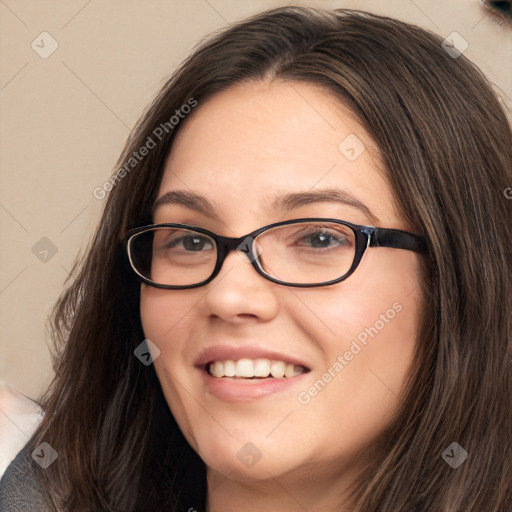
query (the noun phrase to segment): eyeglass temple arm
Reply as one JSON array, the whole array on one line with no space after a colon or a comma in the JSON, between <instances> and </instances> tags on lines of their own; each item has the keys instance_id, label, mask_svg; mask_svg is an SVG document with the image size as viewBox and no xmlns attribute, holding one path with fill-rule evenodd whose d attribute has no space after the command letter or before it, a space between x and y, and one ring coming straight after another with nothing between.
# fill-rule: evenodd
<instances>
[{"instance_id":1,"label":"eyeglass temple arm","mask_svg":"<svg viewBox=\"0 0 512 512\"><path fill-rule=\"evenodd\" d=\"M416 252L427 252L427 244L423 237L402 230L383 228L376 228L371 235L370 247L389 247L415 251Z\"/></svg>"}]
</instances>

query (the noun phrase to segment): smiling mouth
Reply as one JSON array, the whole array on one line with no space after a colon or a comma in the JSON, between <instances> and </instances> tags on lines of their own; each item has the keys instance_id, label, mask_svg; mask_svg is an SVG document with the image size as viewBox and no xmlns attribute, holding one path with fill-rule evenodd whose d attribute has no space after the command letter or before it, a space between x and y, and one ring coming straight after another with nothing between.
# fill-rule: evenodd
<instances>
[{"instance_id":1,"label":"smiling mouth","mask_svg":"<svg viewBox=\"0 0 512 512\"><path fill-rule=\"evenodd\" d=\"M211 361L204 366L206 370L213 378L254 379L263 379L272 378L274 379L291 378L310 371L308 368L283 361L266 359L262 358L254 359L243 358L238 360L221 360Z\"/></svg>"}]
</instances>

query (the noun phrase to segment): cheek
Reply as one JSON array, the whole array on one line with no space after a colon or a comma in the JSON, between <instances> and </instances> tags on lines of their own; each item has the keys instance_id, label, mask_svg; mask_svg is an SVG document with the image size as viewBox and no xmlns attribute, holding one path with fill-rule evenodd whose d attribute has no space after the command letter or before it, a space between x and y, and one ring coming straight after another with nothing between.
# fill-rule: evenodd
<instances>
[{"instance_id":1,"label":"cheek","mask_svg":"<svg viewBox=\"0 0 512 512\"><path fill-rule=\"evenodd\" d=\"M186 438L193 448L197 448L193 432L194 419L190 417L188 396L183 390L189 388L189 380L191 376L191 370L190 365L187 361L187 340L190 333L192 317L191 309L196 301L187 301L184 297L183 291L161 290L143 285L141 289L140 309L141 319L145 337L153 342L160 349L160 354L154 361L154 368L163 391L167 403ZM180 293L179 300L176 293Z\"/></svg>"},{"instance_id":2,"label":"cheek","mask_svg":"<svg viewBox=\"0 0 512 512\"><path fill-rule=\"evenodd\" d=\"M192 317L193 310L197 301L197 297L194 298L182 290L165 290L143 285L142 284L140 298L140 312L142 325L146 337L155 341L169 345L170 340L182 341L184 333L186 333L185 327ZM172 347L177 346L177 342L173 342Z\"/></svg>"},{"instance_id":3,"label":"cheek","mask_svg":"<svg viewBox=\"0 0 512 512\"><path fill-rule=\"evenodd\" d=\"M188 378L187 372L191 367L193 354L191 354L192 347L189 341L194 335L197 324L197 296L193 299L181 290L174 291L170 290L162 290L144 285L141 289L140 309L141 321L145 337L153 342L160 349L160 355L154 362L158 377L163 387L167 384L169 379L164 379L164 370L174 377Z\"/></svg>"},{"instance_id":4,"label":"cheek","mask_svg":"<svg viewBox=\"0 0 512 512\"><path fill-rule=\"evenodd\" d=\"M302 389L302 403L307 402L306 408L314 409L313 416L326 418L331 427L336 429L341 439L353 446L362 446L382 430L394 415L401 402L400 393L408 373L416 345L419 319L421 314L421 299L414 267L409 259L410 272L378 272L378 261L369 262L375 267L375 272L360 272L329 292L312 294L303 300L309 305L314 305L304 317L309 319L308 335L316 340L323 356L322 366Z\"/></svg>"}]
</instances>

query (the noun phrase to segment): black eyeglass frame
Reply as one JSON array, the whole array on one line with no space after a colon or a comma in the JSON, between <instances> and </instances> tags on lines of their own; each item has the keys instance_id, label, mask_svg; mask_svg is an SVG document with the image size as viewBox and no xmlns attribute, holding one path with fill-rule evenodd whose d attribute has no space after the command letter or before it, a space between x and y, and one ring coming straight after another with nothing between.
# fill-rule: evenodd
<instances>
[{"instance_id":1,"label":"black eyeglass frame","mask_svg":"<svg viewBox=\"0 0 512 512\"><path fill-rule=\"evenodd\" d=\"M132 269L138 278L143 282L154 287L164 289L188 289L203 286L212 281L219 273L228 254L239 247L241 243L250 238L247 255L252 265L261 276L278 284L295 287L315 287L331 285L345 280L355 271L368 247L383 247L403 249L422 253L427 251L427 245L425 239L420 236L407 231L396 229L359 225L338 219L326 218L301 218L277 222L260 228L240 237L226 237L200 227L177 223L171 223L153 224L131 229L121 241ZM282 281L266 273L259 265L254 249L254 240L264 232L275 227L306 222L327 222L340 224L349 227L355 234L355 242L356 246L353 263L349 270L339 278L321 283L290 283ZM168 228L181 228L197 232L208 236L215 240L217 249L217 261L210 277L199 283L191 285L166 285L154 282L140 274L133 263L130 250L130 241L135 235L158 228Z\"/></svg>"}]
</instances>

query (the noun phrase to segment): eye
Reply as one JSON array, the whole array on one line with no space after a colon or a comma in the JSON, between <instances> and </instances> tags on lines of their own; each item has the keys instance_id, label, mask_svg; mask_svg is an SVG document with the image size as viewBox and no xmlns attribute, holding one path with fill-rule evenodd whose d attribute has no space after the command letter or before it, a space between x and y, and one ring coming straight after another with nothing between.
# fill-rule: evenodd
<instances>
[{"instance_id":1,"label":"eye","mask_svg":"<svg viewBox=\"0 0 512 512\"><path fill-rule=\"evenodd\" d=\"M172 249L182 244L182 246L186 251L195 252L200 252L206 247L207 251L213 249L214 247L210 238L195 234L194 235L190 234L191 235L185 235L173 238L173 239L168 241L164 246L168 249Z\"/></svg>"},{"instance_id":2,"label":"eye","mask_svg":"<svg viewBox=\"0 0 512 512\"><path fill-rule=\"evenodd\" d=\"M324 248L334 246L345 245L347 242L346 237L337 237L332 234L323 232L317 232L304 236L302 239L307 241L307 243L316 248Z\"/></svg>"},{"instance_id":3,"label":"eye","mask_svg":"<svg viewBox=\"0 0 512 512\"><path fill-rule=\"evenodd\" d=\"M294 245L317 249L326 249L338 247L350 247L352 244L352 238L349 233L347 233L330 228L324 228L316 226L304 229L295 234L298 238Z\"/></svg>"}]
</instances>

